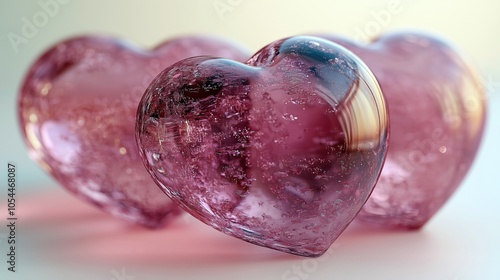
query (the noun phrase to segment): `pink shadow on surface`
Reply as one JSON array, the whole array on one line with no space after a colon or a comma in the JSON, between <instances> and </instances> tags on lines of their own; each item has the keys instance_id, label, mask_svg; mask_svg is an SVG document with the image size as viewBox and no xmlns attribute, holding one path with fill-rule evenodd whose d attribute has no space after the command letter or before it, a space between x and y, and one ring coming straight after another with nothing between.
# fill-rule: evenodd
<instances>
[{"instance_id":1,"label":"pink shadow on surface","mask_svg":"<svg viewBox=\"0 0 500 280\"><path fill-rule=\"evenodd\" d=\"M145 266L160 267L167 265L193 266L207 264L230 264L254 262L283 261L303 261L303 258L248 243L226 235L217 231L186 214L162 229L152 230L126 222L101 211L91 205L81 201L66 191L50 188L43 192L36 192L20 197L17 210L18 223L18 235L35 259L48 259L60 262L112 264L120 263L122 265L133 264ZM406 244L411 237L412 242L420 242L423 246L428 243L428 236L423 231L403 232L371 228L354 222L348 228L333 245L349 246L353 251L361 243L364 249L378 252L387 238L391 243ZM1 211L0 219L6 220L6 211ZM0 209L7 209L4 202Z\"/></svg>"},{"instance_id":2,"label":"pink shadow on surface","mask_svg":"<svg viewBox=\"0 0 500 280\"><path fill-rule=\"evenodd\" d=\"M226 235L217 231L186 214L164 228L157 230L151 230L127 222L105 213L61 190L50 190L45 192L37 192L20 198L17 211L19 230L18 235L28 243L32 254L56 260L107 262L114 263L118 262L125 264L130 263L148 265L199 263L218 263L298 259L298 257L254 245ZM5 213L1 213L1 219L5 220ZM0 209L6 209L3 204Z\"/></svg>"}]
</instances>

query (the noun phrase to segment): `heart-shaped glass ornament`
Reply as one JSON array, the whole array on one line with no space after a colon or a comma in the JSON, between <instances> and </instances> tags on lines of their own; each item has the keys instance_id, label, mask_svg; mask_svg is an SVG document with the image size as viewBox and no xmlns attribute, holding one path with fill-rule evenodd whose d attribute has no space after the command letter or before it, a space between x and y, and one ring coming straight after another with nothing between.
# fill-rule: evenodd
<instances>
[{"instance_id":1,"label":"heart-shaped glass ornament","mask_svg":"<svg viewBox=\"0 0 500 280\"><path fill-rule=\"evenodd\" d=\"M167 195L193 216L220 231L255 244L303 256L318 256L323 254L354 218L368 198L377 180L386 155L388 132L388 121L384 98L375 78L365 64L349 51L339 45L314 37L293 37L274 42L259 51L245 63L215 57L199 57L186 59L167 68L151 83L139 105L136 136L144 163L154 179Z\"/></svg>"},{"instance_id":2,"label":"heart-shaped glass ornament","mask_svg":"<svg viewBox=\"0 0 500 280\"><path fill-rule=\"evenodd\" d=\"M228 57L242 61L248 58L245 52L232 44L211 37L184 37L167 41L151 51L145 51L119 40L103 37L88 36L71 39L55 45L39 58L29 70L21 89L19 99L19 109L20 125L29 149L30 156L35 160L63 186L78 196L110 213L149 227L158 227L180 212L179 208L156 186L142 164L135 140L135 118L138 104L148 84L163 68L179 60L198 55L212 55Z\"/></svg>"},{"instance_id":3,"label":"heart-shaped glass ornament","mask_svg":"<svg viewBox=\"0 0 500 280\"><path fill-rule=\"evenodd\" d=\"M455 47L436 37L420 33L400 32L386 35L365 46L340 37L325 35L319 35L349 49L361 58L375 74L386 97L391 121L391 135L389 151L381 176L373 193L358 216L360 220L373 225L403 229L417 229L423 226L443 205L455 191L466 175L475 157L483 134L486 117L486 92L481 80Z\"/></svg>"}]
</instances>

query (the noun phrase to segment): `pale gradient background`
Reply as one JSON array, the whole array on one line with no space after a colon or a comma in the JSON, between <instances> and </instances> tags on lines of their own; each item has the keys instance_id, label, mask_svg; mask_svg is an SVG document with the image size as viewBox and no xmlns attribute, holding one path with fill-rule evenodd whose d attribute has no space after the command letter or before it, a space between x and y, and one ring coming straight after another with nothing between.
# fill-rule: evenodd
<instances>
[{"instance_id":1,"label":"pale gradient background","mask_svg":"<svg viewBox=\"0 0 500 280\"><path fill-rule=\"evenodd\" d=\"M376 231L354 224L343 234L324 258L313 260L290 256L244 243L214 231L188 217L181 219L169 229L153 232L130 226L78 201L65 192L29 159L18 128L16 112L16 95L27 68L41 52L55 43L70 36L92 33L106 34L124 38L146 47L152 47L168 38L190 34L211 34L226 37L248 47L253 52L270 42L283 37L307 33L335 33L352 37L375 21L373 14L387 8L390 0L314 1L221 0L161 1L87 1L67 0L27 44L20 44L17 53L6 36L10 31L22 35L23 16L31 21L34 14L42 10L37 1L0 0L0 92L1 136L0 154L3 167L9 161L16 162L18 170L19 226L18 273L7 273L5 237L7 233L5 225L6 169L1 170L0 209L0 279L83 279L123 280L162 279L428 279L451 280L474 279L500 279L500 215L498 168L500 133L500 4L499 0L449 1L424 0L400 1L400 10L381 26L381 32L404 29L418 29L441 35L460 47L483 76L490 91L490 108L488 126L480 153L470 173L454 197L422 231L409 233ZM213 5L222 3L232 9L219 14ZM293 274L293 266L298 266L304 274ZM131 277L121 277L122 272Z\"/></svg>"}]
</instances>

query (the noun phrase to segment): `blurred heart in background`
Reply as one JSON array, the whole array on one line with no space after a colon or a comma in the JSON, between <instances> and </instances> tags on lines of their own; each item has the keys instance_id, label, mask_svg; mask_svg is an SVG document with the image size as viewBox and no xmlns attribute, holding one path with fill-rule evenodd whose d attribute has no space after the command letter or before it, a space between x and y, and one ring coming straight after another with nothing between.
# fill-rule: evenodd
<instances>
[{"instance_id":1,"label":"blurred heart in background","mask_svg":"<svg viewBox=\"0 0 500 280\"><path fill-rule=\"evenodd\" d=\"M21 128L32 158L64 187L81 198L112 214L152 228L160 226L181 212L154 183L145 169L136 146L134 132L137 107L146 87L163 68L179 60L196 55L207 55L222 56L242 61L248 58L246 52L232 44L215 38L198 36L177 38L167 41L151 51L142 50L123 41L105 37L86 36L72 39L59 43L43 54L28 71L19 96L19 115Z\"/></svg>"},{"instance_id":2,"label":"blurred heart in background","mask_svg":"<svg viewBox=\"0 0 500 280\"><path fill-rule=\"evenodd\" d=\"M368 65L377 78L388 103L391 131L388 155L380 178L372 195L357 217L367 223L391 228L414 229L422 227L443 205L450 197L465 177L475 157L482 138L486 119L486 93L482 81L471 66L454 47L439 38L421 33L399 32L385 35L366 45L359 44L347 39L332 35L318 35L343 46L355 53Z\"/></svg>"}]
</instances>

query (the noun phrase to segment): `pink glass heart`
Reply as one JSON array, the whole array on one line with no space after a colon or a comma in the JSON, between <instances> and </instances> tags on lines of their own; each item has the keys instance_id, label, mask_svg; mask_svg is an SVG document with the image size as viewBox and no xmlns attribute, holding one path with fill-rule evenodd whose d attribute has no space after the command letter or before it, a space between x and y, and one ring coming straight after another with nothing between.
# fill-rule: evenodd
<instances>
[{"instance_id":1,"label":"pink glass heart","mask_svg":"<svg viewBox=\"0 0 500 280\"><path fill-rule=\"evenodd\" d=\"M62 42L49 50L38 59L29 71L20 92L19 103L20 124L32 157L63 186L80 197L113 214L150 227L158 227L180 211L153 182L143 166L135 141L135 116L140 99L151 80L165 67L181 59L201 54L223 56L242 61L249 57L233 45L212 38L198 37L187 37L171 40L150 51L144 51L118 40L101 37L81 37Z\"/></svg>"},{"instance_id":2,"label":"pink glass heart","mask_svg":"<svg viewBox=\"0 0 500 280\"><path fill-rule=\"evenodd\" d=\"M252 243L303 256L318 256L323 254L354 218L372 191L380 172L385 157L388 125L384 100L376 80L366 66L350 52L335 44L315 37L296 37L273 42L258 52L245 64L226 59L203 57L186 59L167 68L150 84L139 106L137 122L137 138L143 160L154 179L168 195L188 212L205 223L225 233Z\"/></svg>"},{"instance_id":3,"label":"pink glass heart","mask_svg":"<svg viewBox=\"0 0 500 280\"><path fill-rule=\"evenodd\" d=\"M359 45L345 39L333 36L320 36L342 45L357 54L370 68L376 76L387 99L391 122L391 135L389 151L381 176L373 193L358 216L361 221L371 224L394 228L413 229L420 228L435 214L454 192L471 166L483 134L486 112L486 95L480 79L454 48L437 38L422 34L412 33L397 33L382 37L368 45Z\"/></svg>"}]
</instances>

